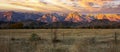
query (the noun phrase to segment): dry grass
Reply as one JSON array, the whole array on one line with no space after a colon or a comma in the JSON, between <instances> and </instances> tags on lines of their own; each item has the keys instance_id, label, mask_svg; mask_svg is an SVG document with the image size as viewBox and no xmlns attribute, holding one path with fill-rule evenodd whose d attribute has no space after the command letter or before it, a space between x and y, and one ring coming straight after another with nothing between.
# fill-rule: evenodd
<instances>
[{"instance_id":1,"label":"dry grass","mask_svg":"<svg viewBox=\"0 0 120 52\"><path fill-rule=\"evenodd\" d=\"M27 29L29 30L25 29L9 29L7 30L0 30L0 52L2 51L3 52L120 52L120 30L118 29L58 29L57 34L57 36L60 41L61 42L55 43L55 46L54 46L52 41L53 35L51 31L51 29ZM35 41L30 41L29 39L31 35L31 34L35 33L41 37L41 40ZM115 44L114 39L114 33L117 32L118 34L118 44ZM64 33L64 38L63 36Z\"/></svg>"}]
</instances>

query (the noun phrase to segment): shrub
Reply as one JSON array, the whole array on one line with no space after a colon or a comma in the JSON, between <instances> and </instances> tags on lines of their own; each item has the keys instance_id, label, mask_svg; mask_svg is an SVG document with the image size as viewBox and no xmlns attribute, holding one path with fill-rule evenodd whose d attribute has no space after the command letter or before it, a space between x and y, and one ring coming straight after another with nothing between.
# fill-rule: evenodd
<instances>
[{"instance_id":1,"label":"shrub","mask_svg":"<svg viewBox=\"0 0 120 52\"><path fill-rule=\"evenodd\" d=\"M41 40L41 39L37 34L33 33L30 38L31 41L36 41Z\"/></svg>"}]
</instances>

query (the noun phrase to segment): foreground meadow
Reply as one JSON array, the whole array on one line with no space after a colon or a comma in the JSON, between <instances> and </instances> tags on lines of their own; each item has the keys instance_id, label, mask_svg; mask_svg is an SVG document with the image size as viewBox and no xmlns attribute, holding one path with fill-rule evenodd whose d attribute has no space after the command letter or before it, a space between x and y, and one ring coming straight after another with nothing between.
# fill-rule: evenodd
<instances>
[{"instance_id":1,"label":"foreground meadow","mask_svg":"<svg viewBox=\"0 0 120 52\"><path fill-rule=\"evenodd\" d=\"M0 31L0 52L120 52L120 29L3 29L1 30Z\"/></svg>"}]
</instances>

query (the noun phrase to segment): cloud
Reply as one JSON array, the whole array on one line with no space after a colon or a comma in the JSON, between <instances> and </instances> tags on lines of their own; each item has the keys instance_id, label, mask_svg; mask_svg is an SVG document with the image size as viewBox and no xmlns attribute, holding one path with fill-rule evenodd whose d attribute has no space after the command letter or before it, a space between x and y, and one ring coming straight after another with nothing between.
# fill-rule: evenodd
<instances>
[{"instance_id":1,"label":"cloud","mask_svg":"<svg viewBox=\"0 0 120 52\"><path fill-rule=\"evenodd\" d=\"M10 10L15 11L21 11L25 12L23 11L29 12L27 11L36 12L84 12L88 13L87 12L89 13L92 12L90 13L95 12L102 12L102 11L111 13L114 12L114 13L116 12L120 12L120 10L117 9L119 9L120 1L118 0L18 0L20 1L16 0L1 0L0 5L1 9L0 7L0 10L6 10L10 11L8 10L12 11ZM112 11L112 10L116 10L117 11Z\"/></svg>"}]
</instances>

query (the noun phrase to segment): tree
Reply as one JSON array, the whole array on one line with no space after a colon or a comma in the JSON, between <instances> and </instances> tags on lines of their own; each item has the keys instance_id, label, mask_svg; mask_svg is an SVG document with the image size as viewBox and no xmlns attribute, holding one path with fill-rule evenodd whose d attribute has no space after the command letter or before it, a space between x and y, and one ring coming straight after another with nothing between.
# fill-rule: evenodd
<instances>
[{"instance_id":1,"label":"tree","mask_svg":"<svg viewBox=\"0 0 120 52\"><path fill-rule=\"evenodd\" d=\"M10 24L9 28L12 29L19 29L23 28L23 24L20 22L14 24Z\"/></svg>"}]
</instances>

